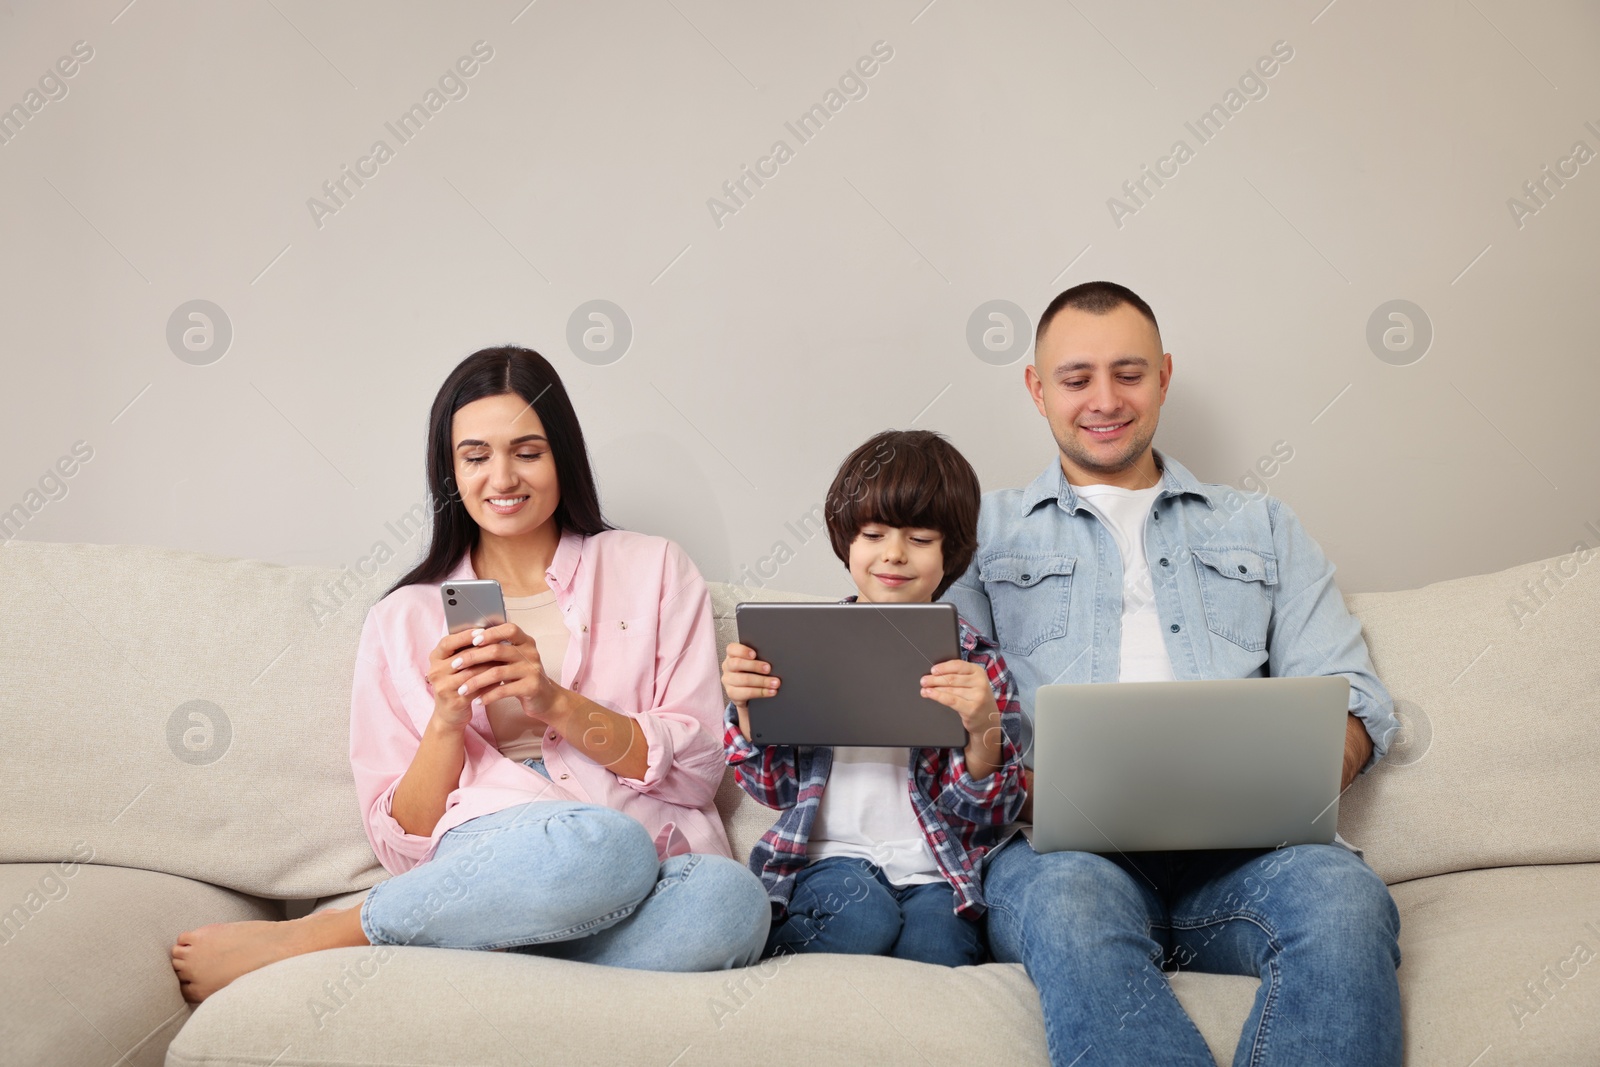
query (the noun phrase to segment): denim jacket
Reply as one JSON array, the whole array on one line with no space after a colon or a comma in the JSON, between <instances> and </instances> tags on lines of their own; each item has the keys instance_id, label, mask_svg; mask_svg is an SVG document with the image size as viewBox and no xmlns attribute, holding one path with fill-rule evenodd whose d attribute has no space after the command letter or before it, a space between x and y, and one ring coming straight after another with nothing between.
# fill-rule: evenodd
<instances>
[{"instance_id":1,"label":"denim jacket","mask_svg":"<svg viewBox=\"0 0 1600 1067\"><path fill-rule=\"evenodd\" d=\"M1357 619L1349 613L1333 578L1335 569L1286 504L1271 496L1249 497L1226 485L1199 483L1183 465L1155 450L1163 481L1144 530L1156 609L1175 678L1183 680L1343 674L1350 682L1350 711L1364 723L1374 748L1364 772L1384 756L1398 725L1388 691L1376 675ZM1031 725L1035 692L1040 685L1118 681L1120 660L1123 563L1114 538L1066 480L1057 457L1027 488L993 491L983 495L978 532L979 549L967 571L944 595L970 623L998 643L1017 684L1020 701Z\"/></svg>"}]
</instances>

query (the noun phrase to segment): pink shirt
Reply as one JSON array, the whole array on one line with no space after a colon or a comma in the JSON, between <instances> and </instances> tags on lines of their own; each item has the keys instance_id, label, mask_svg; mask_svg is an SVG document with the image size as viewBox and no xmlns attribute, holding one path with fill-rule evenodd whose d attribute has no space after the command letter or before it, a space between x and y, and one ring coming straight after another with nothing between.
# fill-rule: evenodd
<instances>
[{"instance_id":1,"label":"pink shirt","mask_svg":"<svg viewBox=\"0 0 1600 1067\"><path fill-rule=\"evenodd\" d=\"M399 588L370 609L362 630L352 694L351 759L366 831L379 861L394 875L430 859L442 834L467 820L530 801L573 800L612 807L638 820L654 837L661 858L689 851L730 856L730 847L713 799L724 773L721 733L723 700L708 591L696 567L679 546L664 538L625 531L608 531L590 536L564 532L546 575L571 635L559 682L606 708L637 720L647 744L648 768L643 779L620 778L547 729L542 749L550 778L501 755L481 701L465 729L465 763L458 787L447 797L445 813L428 837L407 834L390 814L393 792L415 756L435 703L426 675L429 654L446 631L437 585L427 584ZM469 552L447 577L474 578Z\"/></svg>"}]
</instances>

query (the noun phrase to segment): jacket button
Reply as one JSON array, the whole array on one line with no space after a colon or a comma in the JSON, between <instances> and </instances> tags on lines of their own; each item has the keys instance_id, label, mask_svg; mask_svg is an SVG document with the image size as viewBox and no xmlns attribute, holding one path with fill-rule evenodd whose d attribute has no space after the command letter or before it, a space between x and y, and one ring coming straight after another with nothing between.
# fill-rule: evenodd
<instances>
[{"instance_id":1,"label":"jacket button","mask_svg":"<svg viewBox=\"0 0 1600 1067\"><path fill-rule=\"evenodd\" d=\"M1170 628L1171 632L1176 633L1180 631L1180 626L1177 624L1172 624Z\"/></svg>"},{"instance_id":2,"label":"jacket button","mask_svg":"<svg viewBox=\"0 0 1600 1067\"><path fill-rule=\"evenodd\" d=\"M1247 573L1247 567L1244 565L1239 565L1237 570L1241 573Z\"/></svg>"},{"instance_id":3,"label":"jacket button","mask_svg":"<svg viewBox=\"0 0 1600 1067\"><path fill-rule=\"evenodd\" d=\"M560 779L565 780L570 776L566 773L562 773L560 776Z\"/></svg>"},{"instance_id":4,"label":"jacket button","mask_svg":"<svg viewBox=\"0 0 1600 1067\"><path fill-rule=\"evenodd\" d=\"M1031 580L1031 575L1026 573L1025 573L1020 576L1020 581L1026 582Z\"/></svg>"},{"instance_id":5,"label":"jacket button","mask_svg":"<svg viewBox=\"0 0 1600 1067\"><path fill-rule=\"evenodd\" d=\"M626 629L627 625L626 621L619 621L619 629Z\"/></svg>"},{"instance_id":6,"label":"jacket button","mask_svg":"<svg viewBox=\"0 0 1600 1067\"><path fill-rule=\"evenodd\" d=\"M1165 566L1169 566L1169 560L1164 557L1159 560L1160 565Z\"/></svg>"}]
</instances>

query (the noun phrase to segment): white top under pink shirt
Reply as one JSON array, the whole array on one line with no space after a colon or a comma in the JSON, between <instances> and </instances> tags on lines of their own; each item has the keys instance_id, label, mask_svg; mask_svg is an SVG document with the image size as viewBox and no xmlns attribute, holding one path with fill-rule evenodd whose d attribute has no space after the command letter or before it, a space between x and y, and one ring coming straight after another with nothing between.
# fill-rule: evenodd
<instances>
[{"instance_id":1,"label":"white top under pink shirt","mask_svg":"<svg viewBox=\"0 0 1600 1067\"><path fill-rule=\"evenodd\" d=\"M627 813L651 831L661 858L687 852L730 855L730 845L712 800L725 772L720 730L723 699L709 596L703 579L682 548L667 539L626 531L607 531L591 536L565 532L545 576L565 623L569 643L560 657L560 685L638 722L647 746L648 769L642 779L618 777L548 729L539 740L549 778L500 752L487 710L478 701L465 731L466 759L458 787L448 796L444 815L428 837L407 834L390 814L393 791L412 762L435 706L426 675L428 656L446 631L437 585L427 584L399 588L370 609L361 634L352 695L351 759L366 832L379 861L394 875L428 860L444 832L473 818L531 801L568 800L600 804ZM445 580L476 578L468 552Z\"/></svg>"},{"instance_id":2,"label":"white top under pink shirt","mask_svg":"<svg viewBox=\"0 0 1600 1067\"><path fill-rule=\"evenodd\" d=\"M554 590L521 597L504 596L507 621L515 624L534 642L542 668L550 676L560 679L570 637ZM497 748L507 757L519 761L542 758L542 733L538 722L525 714L520 700L514 696L487 702L488 714Z\"/></svg>"}]
</instances>

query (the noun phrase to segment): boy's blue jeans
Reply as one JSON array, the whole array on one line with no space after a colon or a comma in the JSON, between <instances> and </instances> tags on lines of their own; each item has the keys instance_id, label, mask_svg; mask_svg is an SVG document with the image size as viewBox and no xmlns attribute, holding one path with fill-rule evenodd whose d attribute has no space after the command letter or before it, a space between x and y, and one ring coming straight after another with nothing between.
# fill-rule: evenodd
<instances>
[{"instance_id":1,"label":"boy's blue jeans","mask_svg":"<svg viewBox=\"0 0 1600 1067\"><path fill-rule=\"evenodd\" d=\"M465 822L442 835L433 859L373 887L360 910L363 930L371 943L508 950L613 966L662 971L702 971L749 966L758 960L770 925L770 906L760 881L749 870L725 857L699 854L677 855L659 863L650 833L632 817L603 806L555 800L522 804Z\"/></svg>"},{"instance_id":2,"label":"boy's blue jeans","mask_svg":"<svg viewBox=\"0 0 1600 1067\"><path fill-rule=\"evenodd\" d=\"M1399 1065L1402 1058L1397 910L1382 880L1353 853L1334 845L1301 845L1281 849L1135 853L1113 856L1079 852L1038 853L1019 836L990 858L984 874L990 948L998 961L1023 963L1040 994L1052 1064L1069 1065L1091 1047L1086 1063L1215 1066L1207 1046L1169 987L1160 967L1255 976L1262 982L1235 1053L1234 1065Z\"/></svg>"},{"instance_id":3,"label":"boy's blue jeans","mask_svg":"<svg viewBox=\"0 0 1600 1067\"><path fill-rule=\"evenodd\" d=\"M901 887L890 884L877 866L862 858L833 856L808 865L798 874L786 917L773 925L764 955L811 952L881 955L947 966L973 965L983 962L985 952L980 925L955 915L955 893L946 881Z\"/></svg>"}]
</instances>

